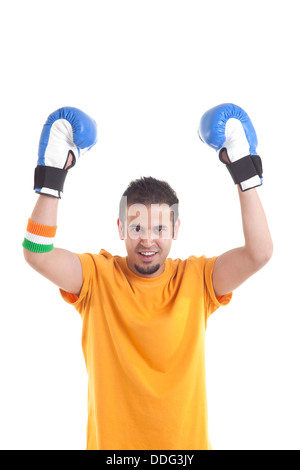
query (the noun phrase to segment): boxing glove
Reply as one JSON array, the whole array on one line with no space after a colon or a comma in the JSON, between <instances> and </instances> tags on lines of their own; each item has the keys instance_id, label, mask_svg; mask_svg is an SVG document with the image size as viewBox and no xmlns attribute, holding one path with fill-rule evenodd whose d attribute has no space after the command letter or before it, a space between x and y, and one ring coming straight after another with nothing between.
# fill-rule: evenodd
<instances>
[{"instance_id":1,"label":"boxing glove","mask_svg":"<svg viewBox=\"0 0 300 470\"><path fill-rule=\"evenodd\" d=\"M63 107L50 114L45 124L44 124L40 138L38 152L38 160L34 178L34 189L37 193L60 198L63 191L64 183L68 170L75 165L77 159L92 147L97 141L97 126L95 121L90 117L79 109L72 107ZM71 155L72 159L68 159Z\"/></svg>"},{"instance_id":2,"label":"boxing glove","mask_svg":"<svg viewBox=\"0 0 300 470\"><path fill-rule=\"evenodd\" d=\"M219 152L219 158L227 167L233 179L235 184L239 184L242 191L248 190L263 184L263 172L261 159L257 154L256 150L257 144L257 138L255 130L249 117L243 109L231 103L226 103L217 106L209 110L202 116L198 129L198 134L202 142L207 144L214 149Z\"/></svg>"}]
</instances>

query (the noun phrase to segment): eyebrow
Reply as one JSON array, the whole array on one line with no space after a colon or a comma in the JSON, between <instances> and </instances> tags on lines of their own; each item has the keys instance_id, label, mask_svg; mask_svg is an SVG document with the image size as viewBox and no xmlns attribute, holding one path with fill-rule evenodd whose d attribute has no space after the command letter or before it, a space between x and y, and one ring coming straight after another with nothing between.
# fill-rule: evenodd
<instances>
[{"instance_id":1,"label":"eyebrow","mask_svg":"<svg viewBox=\"0 0 300 470\"><path fill-rule=\"evenodd\" d=\"M140 223L135 224L137 223L133 223L128 226L130 227L135 227L140 226Z\"/></svg>"}]
</instances>

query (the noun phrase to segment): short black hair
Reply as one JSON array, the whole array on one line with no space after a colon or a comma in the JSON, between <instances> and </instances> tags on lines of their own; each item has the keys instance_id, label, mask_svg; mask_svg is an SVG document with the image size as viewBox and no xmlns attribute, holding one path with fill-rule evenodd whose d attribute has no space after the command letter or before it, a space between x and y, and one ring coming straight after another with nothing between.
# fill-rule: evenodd
<instances>
[{"instance_id":1,"label":"short black hair","mask_svg":"<svg viewBox=\"0 0 300 470\"><path fill-rule=\"evenodd\" d=\"M141 178L131 181L121 198L119 210L119 218L124 224L126 212L126 206L134 204L142 204L146 205L157 204L166 204L171 207L174 215L173 218L174 225L178 217L179 213L178 208L179 200L176 193L166 181L162 181L151 177L141 177Z\"/></svg>"}]
</instances>

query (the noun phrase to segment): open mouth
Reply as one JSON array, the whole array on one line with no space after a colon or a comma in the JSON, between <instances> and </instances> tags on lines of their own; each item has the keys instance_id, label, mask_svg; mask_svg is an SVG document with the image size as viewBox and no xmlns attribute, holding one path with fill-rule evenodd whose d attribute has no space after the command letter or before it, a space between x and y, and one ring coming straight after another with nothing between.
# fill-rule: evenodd
<instances>
[{"instance_id":1,"label":"open mouth","mask_svg":"<svg viewBox=\"0 0 300 470\"><path fill-rule=\"evenodd\" d=\"M153 260L157 254L157 252L151 251L141 251L139 252L138 253L140 258L144 260L149 261Z\"/></svg>"}]
</instances>

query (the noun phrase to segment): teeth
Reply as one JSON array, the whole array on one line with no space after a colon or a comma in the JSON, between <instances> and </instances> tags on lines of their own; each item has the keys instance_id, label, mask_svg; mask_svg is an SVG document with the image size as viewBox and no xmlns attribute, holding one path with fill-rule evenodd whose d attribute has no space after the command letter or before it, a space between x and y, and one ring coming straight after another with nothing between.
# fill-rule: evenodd
<instances>
[{"instance_id":1,"label":"teeth","mask_svg":"<svg viewBox=\"0 0 300 470\"><path fill-rule=\"evenodd\" d=\"M150 256L155 254L155 252L141 252L142 255L146 256Z\"/></svg>"}]
</instances>

